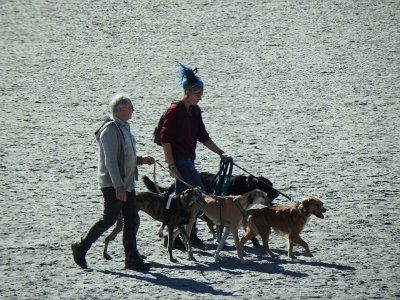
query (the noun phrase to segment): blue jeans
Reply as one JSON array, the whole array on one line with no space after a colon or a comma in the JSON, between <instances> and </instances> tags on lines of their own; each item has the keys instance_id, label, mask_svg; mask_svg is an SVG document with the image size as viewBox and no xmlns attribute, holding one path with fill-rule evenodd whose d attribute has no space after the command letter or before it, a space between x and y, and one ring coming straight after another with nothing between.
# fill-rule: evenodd
<instances>
[{"instance_id":1,"label":"blue jeans","mask_svg":"<svg viewBox=\"0 0 400 300\"><path fill-rule=\"evenodd\" d=\"M182 159L180 160L176 160L175 163L176 168L177 168L181 175L183 180L187 183L195 187L200 187L203 192L205 189L199 174L195 167L194 161L191 159ZM185 184L178 180L176 180L175 189L175 193L178 194L182 193L185 190L189 188L185 185Z\"/></svg>"}]
</instances>

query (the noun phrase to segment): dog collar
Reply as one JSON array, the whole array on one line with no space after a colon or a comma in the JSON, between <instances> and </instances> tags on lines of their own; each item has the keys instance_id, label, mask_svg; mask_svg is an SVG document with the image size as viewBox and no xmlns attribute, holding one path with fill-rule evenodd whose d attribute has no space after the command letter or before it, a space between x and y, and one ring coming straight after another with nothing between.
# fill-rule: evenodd
<instances>
[{"instance_id":1,"label":"dog collar","mask_svg":"<svg viewBox=\"0 0 400 300\"><path fill-rule=\"evenodd\" d=\"M169 210L172 200L175 195L175 193L171 193L168 198L167 205L166 204L166 209Z\"/></svg>"}]
</instances>

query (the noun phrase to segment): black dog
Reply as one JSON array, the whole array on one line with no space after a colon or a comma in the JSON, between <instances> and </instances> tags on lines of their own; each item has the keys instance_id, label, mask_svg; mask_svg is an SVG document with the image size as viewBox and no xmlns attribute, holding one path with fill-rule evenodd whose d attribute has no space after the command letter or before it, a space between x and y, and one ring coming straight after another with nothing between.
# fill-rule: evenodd
<instances>
[{"instance_id":1,"label":"black dog","mask_svg":"<svg viewBox=\"0 0 400 300\"><path fill-rule=\"evenodd\" d=\"M274 185L267 178L260 176L260 177L237 175L231 178L226 194L229 195L241 195L251 191L255 189L259 189L265 192L271 200L272 200L279 196L279 194L272 186ZM212 186L214 182L215 174L210 173L206 172L199 172L202 181L205 188L205 193L211 193ZM157 188L152 180L145 176L144 175L143 180L146 186L149 190L153 192L157 192ZM169 194L175 191L175 184L173 183L167 188L161 187L157 187L161 193L167 193ZM207 222L207 225L212 233L215 235L214 224L207 217L203 215L202 219ZM254 247L261 247L261 246L256 238L253 238L252 240Z\"/></svg>"}]
</instances>

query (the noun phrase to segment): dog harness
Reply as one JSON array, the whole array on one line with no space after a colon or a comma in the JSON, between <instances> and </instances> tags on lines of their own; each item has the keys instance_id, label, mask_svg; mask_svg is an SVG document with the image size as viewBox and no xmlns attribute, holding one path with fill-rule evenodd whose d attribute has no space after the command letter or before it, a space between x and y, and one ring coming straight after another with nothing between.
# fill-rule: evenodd
<instances>
[{"instance_id":1,"label":"dog harness","mask_svg":"<svg viewBox=\"0 0 400 300\"><path fill-rule=\"evenodd\" d=\"M247 213L246 211L242 206L238 200L238 197L236 197L233 201L233 202L239 209L242 215L242 223L245 227L247 224Z\"/></svg>"},{"instance_id":2,"label":"dog harness","mask_svg":"<svg viewBox=\"0 0 400 300\"><path fill-rule=\"evenodd\" d=\"M222 211L221 206L222 208L222 203L221 198L218 197L216 200L216 205L219 211L219 222L221 227L223 226L222 221Z\"/></svg>"}]
</instances>

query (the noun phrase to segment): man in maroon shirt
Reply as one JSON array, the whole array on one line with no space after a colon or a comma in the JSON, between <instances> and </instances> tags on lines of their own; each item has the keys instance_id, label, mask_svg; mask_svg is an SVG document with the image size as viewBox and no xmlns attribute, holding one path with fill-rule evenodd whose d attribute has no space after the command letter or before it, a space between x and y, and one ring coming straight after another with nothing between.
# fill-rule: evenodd
<instances>
[{"instance_id":1,"label":"man in maroon shirt","mask_svg":"<svg viewBox=\"0 0 400 300\"><path fill-rule=\"evenodd\" d=\"M204 85L200 78L196 76L197 70L180 64L177 65L181 68L181 79L184 92L182 99L179 102L171 104L166 113L160 134L166 161L172 176L177 177L175 188L175 193L180 193L188 188L180 179L193 186L199 186L204 190L203 184L194 163L196 156L195 150L198 140L213 152L219 155L221 159L226 163L227 157L224 153L212 140L209 136L202 119L201 111L198 104L202 98ZM197 229L194 227L191 238L193 245L197 245L202 243L197 236Z\"/></svg>"}]
</instances>

